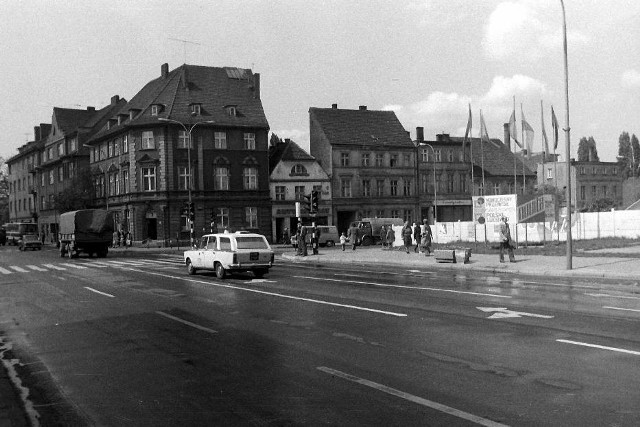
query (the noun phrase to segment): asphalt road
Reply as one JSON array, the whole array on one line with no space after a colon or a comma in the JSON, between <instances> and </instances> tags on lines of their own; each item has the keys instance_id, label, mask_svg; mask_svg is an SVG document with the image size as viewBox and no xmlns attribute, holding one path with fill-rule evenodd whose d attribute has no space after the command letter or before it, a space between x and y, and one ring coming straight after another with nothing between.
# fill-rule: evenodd
<instances>
[{"instance_id":1,"label":"asphalt road","mask_svg":"<svg viewBox=\"0 0 640 427\"><path fill-rule=\"evenodd\" d=\"M179 425L640 425L639 360L640 299L636 283L452 274L442 271L387 269L366 270L354 267L315 267L281 263L260 281L247 274L218 281L212 272L189 277L176 256L157 254L62 260L54 250L21 253L12 248L0 248L0 326L23 365L18 374L32 393L34 409L40 413L44 425L172 426Z\"/></svg>"}]
</instances>

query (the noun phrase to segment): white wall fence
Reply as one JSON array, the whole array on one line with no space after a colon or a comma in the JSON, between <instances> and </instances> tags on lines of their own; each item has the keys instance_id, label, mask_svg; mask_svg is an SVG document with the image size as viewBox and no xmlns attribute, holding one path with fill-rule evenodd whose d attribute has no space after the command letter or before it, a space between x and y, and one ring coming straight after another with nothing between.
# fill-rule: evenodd
<instances>
[{"instance_id":1,"label":"white wall fence","mask_svg":"<svg viewBox=\"0 0 640 427\"><path fill-rule=\"evenodd\" d=\"M633 238L640 238L640 211L617 211L613 210L609 212L589 212L572 214L572 240L582 240L612 237ZM446 243L459 241L466 242L491 243L498 242L498 223L493 223L481 225L470 221L465 222L460 221L456 222L439 222L432 226L435 243ZM521 244L526 243L538 243L554 241L566 241L566 220L559 223L549 222L510 224L512 238Z\"/></svg>"}]
</instances>

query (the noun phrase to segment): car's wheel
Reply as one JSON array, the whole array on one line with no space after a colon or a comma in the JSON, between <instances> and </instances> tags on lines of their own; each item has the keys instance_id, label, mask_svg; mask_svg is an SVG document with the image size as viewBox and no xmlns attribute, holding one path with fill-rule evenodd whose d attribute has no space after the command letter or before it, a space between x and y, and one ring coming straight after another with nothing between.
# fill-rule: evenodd
<instances>
[{"instance_id":1,"label":"car's wheel","mask_svg":"<svg viewBox=\"0 0 640 427\"><path fill-rule=\"evenodd\" d=\"M23 251L23 247L21 246L18 247L19 251Z\"/></svg>"},{"instance_id":2,"label":"car's wheel","mask_svg":"<svg viewBox=\"0 0 640 427\"><path fill-rule=\"evenodd\" d=\"M187 259L186 265L187 267L187 271L189 275L194 275L196 272L197 271L193 266L190 259Z\"/></svg>"},{"instance_id":3,"label":"car's wheel","mask_svg":"<svg viewBox=\"0 0 640 427\"><path fill-rule=\"evenodd\" d=\"M254 275L258 278L262 278L264 275L268 273L268 269L257 269L253 270Z\"/></svg>"},{"instance_id":4,"label":"car's wheel","mask_svg":"<svg viewBox=\"0 0 640 427\"><path fill-rule=\"evenodd\" d=\"M326 243L326 247L333 247L335 244L333 240L328 240Z\"/></svg>"},{"instance_id":5,"label":"car's wheel","mask_svg":"<svg viewBox=\"0 0 640 427\"><path fill-rule=\"evenodd\" d=\"M223 267L221 263L216 263L216 267L215 270L217 278L222 279L224 279L226 275L226 271L224 267Z\"/></svg>"}]
</instances>

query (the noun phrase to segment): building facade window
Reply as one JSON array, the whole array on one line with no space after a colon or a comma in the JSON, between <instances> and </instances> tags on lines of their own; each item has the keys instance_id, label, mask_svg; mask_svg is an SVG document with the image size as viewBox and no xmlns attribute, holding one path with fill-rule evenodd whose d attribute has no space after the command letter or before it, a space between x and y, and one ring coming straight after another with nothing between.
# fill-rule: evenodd
<instances>
[{"instance_id":1,"label":"building facade window","mask_svg":"<svg viewBox=\"0 0 640 427\"><path fill-rule=\"evenodd\" d=\"M383 167L384 165L384 154L382 153L376 153L375 162L375 166L378 167Z\"/></svg>"},{"instance_id":2,"label":"building facade window","mask_svg":"<svg viewBox=\"0 0 640 427\"><path fill-rule=\"evenodd\" d=\"M494 183L493 186L493 194L495 195L499 195L500 193L500 184L498 183Z\"/></svg>"},{"instance_id":3,"label":"building facade window","mask_svg":"<svg viewBox=\"0 0 640 427\"><path fill-rule=\"evenodd\" d=\"M156 167L142 167L142 187L143 191L156 191Z\"/></svg>"},{"instance_id":4,"label":"building facade window","mask_svg":"<svg viewBox=\"0 0 640 427\"><path fill-rule=\"evenodd\" d=\"M391 212L391 217L394 218L400 218L400 210L394 209L392 209Z\"/></svg>"},{"instance_id":5,"label":"building facade window","mask_svg":"<svg viewBox=\"0 0 640 427\"><path fill-rule=\"evenodd\" d=\"M340 153L340 164L341 166L346 167L350 165L350 154L348 153L342 152L344 153Z\"/></svg>"},{"instance_id":6,"label":"building facade window","mask_svg":"<svg viewBox=\"0 0 640 427\"><path fill-rule=\"evenodd\" d=\"M422 173L420 176L420 189L421 193L426 194L429 192L428 184L429 182L429 174L427 173Z\"/></svg>"},{"instance_id":7,"label":"building facade window","mask_svg":"<svg viewBox=\"0 0 640 427\"><path fill-rule=\"evenodd\" d=\"M246 132L245 134L244 132L244 148L247 150L255 150L256 148L255 133L250 133Z\"/></svg>"},{"instance_id":8,"label":"building facade window","mask_svg":"<svg viewBox=\"0 0 640 427\"><path fill-rule=\"evenodd\" d=\"M113 141L108 141L107 144L107 157L110 158L114 156L114 152Z\"/></svg>"},{"instance_id":9,"label":"building facade window","mask_svg":"<svg viewBox=\"0 0 640 427\"><path fill-rule=\"evenodd\" d=\"M370 153L362 153L361 158L361 163L363 167L369 167L370 165Z\"/></svg>"},{"instance_id":10,"label":"building facade window","mask_svg":"<svg viewBox=\"0 0 640 427\"><path fill-rule=\"evenodd\" d=\"M341 178L340 181L340 193L341 197L352 197L351 186L351 179L349 178Z\"/></svg>"},{"instance_id":11,"label":"building facade window","mask_svg":"<svg viewBox=\"0 0 640 427\"><path fill-rule=\"evenodd\" d=\"M403 183L403 195L406 196L411 196L411 193L412 181L408 179L405 179Z\"/></svg>"},{"instance_id":12,"label":"building facade window","mask_svg":"<svg viewBox=\"0 0 640 427\"><path fill-rule=\"evenodd\" d=\"M425 163L429 161L429 149L427 148L422 148L421 151L421 162Z\"/></svg>"},{"instance_id":13,"label":"building facade window","mask_svg":"<svg viewBox=\"0 0 640 427\"><path fill-rule=\"evenodd\" d=\"M297 164L292 167L290 174L290 176L307 176L308 174L307 169L301 164Z\"/></svg>"},{"instance_id":14,"label":"building facade window","mask_svg":"<svg viewBox=\"0 0 640 427\"><path fill-rule=\"evenodd\" d=\"M229 212L229 208L217 208L216 211L216 220L217 224L220 228L224 229L229 227L229 218L230 214Z\"/></svg>"},{"instance_id":15,"label":"building facade window","mask_svg":"<svg viewBox=\"0 0 640 427\"><path fill-rule=\"evenodd\" d=\"M142 134L142 139L141 148L144 149L154 149L155 147L154 135L152 131L143 131Z\"/></svg>"},{"instance_id":16,"label":"building facade window","mask_svg":"<svg viewBox=\"0 0 640 427\"><path fill-rule=\"evenodd\" d=\"M362 180L362 196L365 197L370 197L371 195L371 182L369 179L366 179Z\"/></svg>"},{"instance_id":17,"label":"building facade window","mask_svg":"<svg viewBox=\"0 0 640 427\"><path fill-rule=\"evenodd\" d=\"M226 132L214 132L214 148L217 149L227 149L227 137Z\"/></svg>"},{"instance_id":18,"label":"building facade window","mask_svg":"<svg viewBox=\"0 0 640 427\"><path fill-rule=\"evenodd\" d=\"M285 200L286 192L286 187L284 186L276 186L275 189L275 200L278 201L283 201Z\"/></svg>"},{"instance_id":19,"label":"building facade window","mask_svg":"<svg viewBox=\"0 0 640 427\"><path fill-rule=\"evenodd\" d=\"M243 170L243 188L246 190L256 190L258 187L258 173L257 168L253 167L245 167Z\"/></svg>"},{"instance_id":20,"label":"building facade window","mask_svg":"<svg viewBox=\"0 0 640 427\"><path fill-rule=\"evenodd\" d=\"M62 157L65 153L64 152L64 142L62 142L57 145L57 149L58 157Z\"/></svg>"},{"instance_id":21,"label":"building facade window","mask_svg":"<svg viewBox=\"0 0 640 427\"><path fill-rule=\"evenodd\" d=\"M189 168L186 166L178 166L178 189L181 190L189 190L190 178Z\"/></svg>"},{"instance_id":22,"label":"building facade window","mask_svg":"<svg viewBox=\"0 0 640 427\"><path fill-rule=\"evenodd\" d=\"M397 167L398 165L398 155L396 154L392 154L390 155L390 159L389 166L392 167Z\"/></svg>"},{"instance_id":23,"label":"building facade window","mask_svg":"<svg viewBox=\"0 0 640 427\"><path fill-rule=\"evenodd\" d=\"M398 181L396 180L390 180L390 195L393 196L397 196L398 194Z\"/></svg>"},{"instance_id":24,"label":"building facade window","mask_svg":"<svg viewBox=\"0 0 640 427\"><path fill-rule=\"evenodd\" d=\"M229 170L228 166L216 166L214 169L214 190L229 190Z\"/></svg>"},{"instance_id":25,"label":"building facade window","mask_svg":"<svg viewBox=\"0 0 640 427\"><path fill-rule=\"evenodd\" d=\"M159 105L155 104L151 106L151 115L153 116L157 116L159 113L159 109L160 111Z\"/></svg>"},{"instance_id":26,"label":"building facade window","mask_svg":"<svg viewBox=\"0 0 640 427\"><path fill-rule=\"evenodd\" d=\"M122 173L122 193L125 194L129 192L129 171L127 170L123 170Z\"/></svg>"},{"instance_id":27,"label":"building facade window","mask_svg":"<svg viewBox=\"0 0 640 427\"><path fill-rule=\"evenodd\" d=\"M178 148L186 149L188 147L189 143L189 136L187 131L183 130L179 130L178 137Z\"/></svg>"},{"instance_id":28,"label":"building facade window","mask_svg":"<svg viewBox=\"0 0 640 427\"><path fill-rule=\"evenodd\" d=\"M434 156L435 162L441 162L441 151L439 148L438 150L434 150Z\"/></svg>"},{"instance_id":29,"label":"building facade window","mask_svg":"<svg viewBox=\"0 0 640 427\"><path fill-rule=\"evenodd\" d=\"M404 209L406 210L403 210L403 219L411 224L413 221L413 214L412 210L408 209Z\"/></svg>"},{"instance_id":30,"label":"building facade window","mask_svg":"<svg viewBox=\"0 0 640 427\"><path fill-rule=\"evenodd\" d=\"M412 166L411 161L411 155L409 154L404 154L404 166L408 167L411 166Z\"/></svg>"},{"instance_id":31,"label":"building facade window","mask_svg":"<svg viewBox=\"0 0 640 427\"><path fill-rule=\"evenodd\" d=\"M376 182L375 194L377 197L381 197L384 196L384 180L382 179L377 179Z\"/></svg>"},{"instance_id":32,"label":"building facade window","mask_svg":"<svg viewBox=\"0 0 640 427\"><path fill-rule=\"evenodd\" d=\"M201 113L201 105L199 104L192 104L191 107L191 113L194 115L200 115Z\"/></svg>"},{"instance_id":33,"label":"building facade window","mask_svg":"<svg viewBox=\"0 0 640 427\"><path fill-rule=\"evenodd\" d=\"M448 162L452 163L454 158L454 154L453 150L448 150Z\"/></svg>"},{"instance_id":34,"label":"building facade window","mask_svg":"<svg viewBox=\"0 0 640 427\"><path fill-rule=\"evenodd\" d=\"M581 200L585 200L586 198L586 190L585 186L581 186L580 189L580 198Z\"/></svg>"},{"instance_id":35,"label":"building facade window","mask_svg":"<svg viewBox=\"0 0 640 427\"><path fill-rule=\"evenodd\" d=\"M77 150L77 139L75 138L71 138L69 142L69 152L73 152Z\"/></svg>"},{"instance_id":36,"label":"building facade window","mask_svg":"<svg viewBox=\"0 0 640 427\"><path fill-rule=\"evenodd\" d=\"M592 186L591 191L591 195L592 199L595 199L597 196L597 188L594 184L594 186Z\"/></svg>"},{"instance_id":37,"label":"building facade window","mask_svg":"<svg viewBox=\"0 0 640 427\"><path fill-rule=\"evenodd\" d=\"M55 171L51 170L49 172L49 184L54 184L54 172Z\"/></svg>"},{"instance_id":38,"label":"building facade window","mask_svg":"<svg viewBox=\"0 0 640 427\"><path fill-rule=\"evenodd\" d=\"M257 207L245 207L245 216L246 224L247 222L249 228L258 228L258 212Z\"/></svg>"},{"instance_id":39,"label":"building facade window","mask_svg":"<svg viewBox=\"0 0 640 427\"><path fill-rule=\"evenodd\" d=\"M129 149L128 148L128 135L124 135L123 137L122 148L122 152L124 153L128 153Z\"/></svg>"},{"instance_id":40,"label":"building facade window","mask_svg":"<svg viewBox=\"0 0 640 427\"><path fill-rule=\"evenodd\" d=\"M110 196L114 196L115 194L115 173L110 173L108 177L109 181L108 186L108 195Z\"/></svg>"},{"instance_id":41,"label":"building facade window","mask_svg":"<svg viewBox=\"0 0 640 427\"><path fill-rule=\"evenodd\" d=\"M306 194L305 186L295 186L294 189L294 194L295 200L299 201L304 200L305 192Z\"/></svg>"}]
</instances>

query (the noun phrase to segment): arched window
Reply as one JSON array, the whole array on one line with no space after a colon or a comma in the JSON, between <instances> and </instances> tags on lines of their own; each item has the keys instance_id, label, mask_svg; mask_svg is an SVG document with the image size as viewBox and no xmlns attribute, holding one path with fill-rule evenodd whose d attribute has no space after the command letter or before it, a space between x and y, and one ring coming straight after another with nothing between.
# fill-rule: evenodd
<instances>
[{"instance_id":1,"label":"arched window","mask_svg":"<svg viewBox=\"0 0 640 427\"><path fill-rule=\"evenodd\" d=\"M290 176L308 176L308 173L305 167L301 164L297 164L292 167L290 174Z\"/></svg>"}]
</instances>

